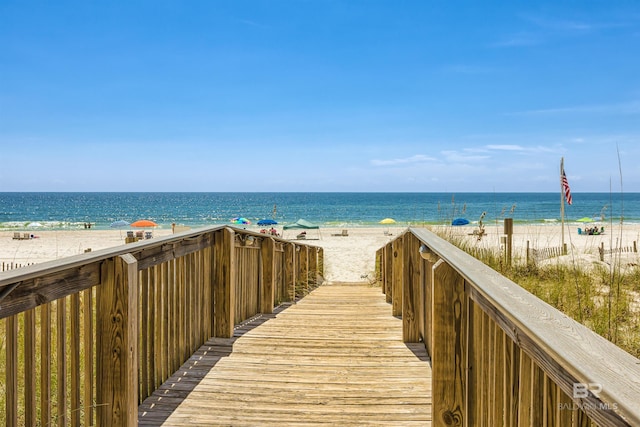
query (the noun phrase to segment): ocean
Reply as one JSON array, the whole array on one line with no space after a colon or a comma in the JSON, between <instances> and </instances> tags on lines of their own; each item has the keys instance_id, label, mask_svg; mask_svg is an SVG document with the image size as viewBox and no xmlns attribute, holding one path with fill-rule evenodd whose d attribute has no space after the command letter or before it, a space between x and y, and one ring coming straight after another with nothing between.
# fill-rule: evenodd
<instances>
[{"instance_id":1,"label":"ocean","mask_svg":"<svg viewBox=\"0 0 640 427\"><path fill-rule=\"evenodd\" d=\"M244 193L150 192L146 193L126 192L75 193L70 192L0 192L0 229L21 229L34 223L43 229L71 229L82 228L89 222L95 229L108 229L113 222L120 220L131 222L140 219L151 219L164 228L170 228L172 223L193 227L229 224L232 218L242 216L254 223L263 218L274 218L280 225L294 222L301 218L325 227L344 227L377 226L382 218L394 218L399 226L430 224L450 224L452 219L462 217L475 224L485 212L483 220L486 224L502 222L505 217L513 218L514 223L553 224L561 219L560 207L561 203L560 193L334 193L330 192L310 193ZM627 222L640 223L640 193L573 193L573 205L565 205L565 221L574 221L580 218L588 217L600 220L619 222L621 217Z\"/></svg>"}]
</instances>

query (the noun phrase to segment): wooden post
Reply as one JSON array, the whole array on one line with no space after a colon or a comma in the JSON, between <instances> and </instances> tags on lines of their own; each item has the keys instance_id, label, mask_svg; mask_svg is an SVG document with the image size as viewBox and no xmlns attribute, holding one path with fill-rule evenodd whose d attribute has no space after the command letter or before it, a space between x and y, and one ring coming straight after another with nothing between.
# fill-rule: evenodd
<instances>
[{"instance_id":1,"label":"wooden post","mask_svg":"<svg viewBox=\"0 0 640 427\"><path fill-rule=\"evenodd\" d=\"M604 247L604 242L601 242L601 244L599 248L599 257L601 262L605 261L604 260L604 254L605 256Z\"/></svg>"},{"instance_id":2,"label":"wooden post","mask_svg":"<svg viewBox=\"0 0 640 427\"><path fill-rule=\"evenodd\" d=\"M317 267L317 273L319 277L319 279L324 279L324 250L321 246L320 248L319 246L317 256L318 256Z\"/></svg>"},{"instance_id":3,"label":"wooden post","mask_svg":"<svg viewBox=\"0 0 640 427\"><path fill-rule=\"evenodd\" d=\"M6 413L6 426L18 426L18 401L19 399L18 386L18 322L16 314L6 318L5 324L6 330L6 381L5 387L6 393L5 409Z\"/></svg>"},{"instance_id":4,"label":"wooden post","mask_svg":"<svg viewBox=\"0 0 640 427\"><path fill-rule=\"evenodd\" d=\"M133 255L126 254L104 261L102 267L102 282L98 289L98 306L96 322L97 335L96 370L97 374L96 389L97 411L97 424L101 426L138 426L138 372L137 368L138 352L137 332L138 320L138 310L137 261Z\"/></svg>"},{"instance_id":5,"label":"wooden post","mask_svg":"<svg viewBox=\"0 0 640 427\"><path fill-rule=\"evenodd\" d=\"M392 301L393 287L392 289L393 277L393 256L392 243L388 243L384 249L384 254L385 262L384 260L385 267L384 271L385 275L384 282L384 291L386 298L386 303L391 303Z\"/></svg>"},{"instance_id":6,"label":"wooden post","mask_svg":"<svg viewBox=\"0 0 640 427\"><path fill-rule=\"evenodd\" d=\"M284 264L284 274L285 286L290 301L295 301L296 267L295 258L296 252L294 243L285 243L283 246L285 259Z\"/></svg>"},{"instance_id":7,"label":"wooden post","mask_svg":"<svg viewBox=\"0 0 640 427\"><path fill-rule=\"evenodd\" d=\"M420 266L419 261L420 257L418 249L415 243L417 240L413 235L407 234L403 240L403 245L404 263L402 284L403 288L402 294L403 298L402 309L403 331L403 341L412 343L419 342L420 338Z\"/></svg>"},{"instance_id":8,"label":"wooden post","mask_svg":"<svg viewBox=\"0 0 640 427\"><path fill-rule=\"evenodd\" d=\"M403 265L403 237L399 237L394 240L392 245L393 257L392 288L392 316L402 316L402 307L403 271L402 273Z\"/></svg>"},{"instance_id":9,"label":"wooden post","mask_svg":"<svg viewBox=\"0 0 640 427\"><path fill-rule=\"evenodd\" d=\"M423 289L422 303L423 307L423 318L422 318L424 333L423 339L429 355L431 356L434 343L433 342L433 266L439 260L438 256L425 246L424 251L420 251L421 264L420 271L421 278Z\"/></svg>"},{"instance_id":10,"label":"wooden post","mask_svg":"<svg viewBox=\"0 0 640 427\"><path fill-rule=\"evenodd\" d=\"M42 304L40 311L41 320L41 344L40 348L41 356L41 367L40 406L40 425L46 425L50 423L51 415L51 346L52 348L51 337L52 334L51 329L51 303ZM92 410L87 411L93 414ZM89 380L92 385L94 384Z\"/></svg>"},{"instance_id":11,"label":"wooden post","mask_svg":"<svg viewBox=\"0 0 640 427\"><path fill-rule=\"evenodd\" d=\"M309 281L314 289L318 284L317 256L318 252L317 253L317 248L313 247L308 248L309 271Z\"/></svg>"},{"instance_id":12,"label":"wooden post","mask_svg":"<svg viewBox=\"0 0 640 427\"><path fill-rule=\"evenodd\" d=\"M214 255L215 259L214 268L214 329L213 333L214 337L227 338L233 338L235 318L235 287L236 277L235 254L235 232L229 227L215 233L214 240Z\"/></svg>"},{"instance_id":13,"label":"wooden post","mask_svg":"<svg viewBox=\"0 0 640 427\"><path fill-rule=\"evenodd\" d=\"M379 248L376 252L376 265L375 272L377 285L382 287L382 291L384 294L384 279L383 281L384 273L384 248Z\"/></svg>"},{"instance_id":14,"label":"wooden post","mask_svg":"<svg viewBox=\"0 0 640 427\"><path fill-rule=\"evenodd\" d=\"M308 247L303 245L304 246L299 246L299 272L298 277L302 285L303 296L307 294L309 290L309 280L308 257Z\"/></svg>"},{"instance_id":15,"label":"wooden post","mask_svg":"<svg viewBox=\"0 0 640 427\"><path fill-rule=\"evenodd\" d=\"M456 271L443 260L439 260L433 267L433 339L434 345L432 351L433 426L465 426L467 416L466 412L467 366L466 350L467 332L466 327L467 301L464 289L464 280Z\"/></svg>"},{"instance_id":16,"label":"wooden post","mask_svg":"<svg viewBox=\"0 0 640 427\"><path fill-rule=\"evenodd\" d=\"M506 265L511 267L512 253L513 228L513 218L504 218L504 232L506 235Z\"/></svg>"},{"instance_id":17,"label":"wooden post","mask_svg":"<svg viewBox=\"0 0 640 427\"><path fill-rule=\"evenodd\" d=\"M36 415L37 413L36 400L36 322L35 309L31 309L25 313L24 353L25 373L25 425L36 425ZM72 357L77 353L73 352ZM79 407L79 403L78 405L73 408Z\"/></svg>"},{"instance_id":18,"label":"wooden post","mask_svg":"<svg viewBox=\"0 0 640 427\"><path fill-rule=\"evenodd\" d=\"M267 237L262 240L261 250L262 272L260 294L260 312L264 314L269 314L273 313L275 289L275 239Z\"/></svg>"}]
</instances>

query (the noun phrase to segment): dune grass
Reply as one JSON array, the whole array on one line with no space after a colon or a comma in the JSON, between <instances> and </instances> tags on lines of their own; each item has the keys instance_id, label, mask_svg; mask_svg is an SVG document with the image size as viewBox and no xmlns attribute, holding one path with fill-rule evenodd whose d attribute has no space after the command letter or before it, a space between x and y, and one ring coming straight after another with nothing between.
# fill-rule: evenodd
<instances>
[{"instance_id":1,"label":"dune grass","mask_svg":"<svg viewBox=\"0 0 640 427\"><path fill-rule=\"evenodd\" d=\"M622 268L620 261L614 257L612 265L595 264L587 268L572 263L554 262L538 265L517 257L513 257L511 265L507 265L500 249L491 250L485 249L479 250L462 236L441 229L433 231L461 249L467 252L536 296L584 325L634 356L640 358L640 268L634 266Z\"/></svg>"}]
</instances>

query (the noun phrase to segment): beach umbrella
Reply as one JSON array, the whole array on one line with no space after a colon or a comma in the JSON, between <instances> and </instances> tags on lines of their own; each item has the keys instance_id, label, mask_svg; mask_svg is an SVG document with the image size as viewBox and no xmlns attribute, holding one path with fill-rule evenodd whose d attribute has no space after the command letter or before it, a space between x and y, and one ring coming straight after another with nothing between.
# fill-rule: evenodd
<instances>
[{"instance_id":1,"label":"beach umbrella","mask_svg":"<svg viewBox=\"0 0 640 427\"><path fill-rule=\"evenodd\" d=\"M146 220L142 219L144 220L139 220L134 222L129 225L132 227L138 228L149 227L156 227L157 225L156 223L150 220Z\"/></svg>"},{"instance_id":2,"label":"beach umbrella","mask_svg":"<svg viewBox=\"0 0 640 427\"><path fill-rule=\"evenodd\" d=\"M468 220L464 218L457 218L452 221L452 225L455 226L465 225L469 224L469 220Z\"/></svg>"},{"instance_id":3,"label":"beach umbrella","mask_svg":"<svg viewBox=\"0 0 640 427\"><path fill-rule=\"evenodd\" d=\"M257 222L257 225L274 225L278 224L277 221L276 221L272 219L262 219Z\"/></svg>"},{"instance_id":4,"label":"beach umbrella","mask_svg":"<svg viewBox=\"0 0 640 427\"><path fill-rule=\"evenodd\" d=\"M129 225L129 223L123 220L119 220L112 222L110 225L111 228L118 228L125 227Z\"/></svg>"},{"instance_id":5,"label":"beach umbrella","mask_svg":"<svg viewBox=\"0 0 640 427\"><path fill-rule=\"evenodd\" d=\"M243 217L237 217L232 219L231 218L231 223L236 224L242 224L246 225L251 224L251 221Z\"/></svg>"},{"instance_id":6,"label":"beach umbrella","mask_svg":"<svg viewBox=\"0 0 640 427\"><path fill-rule=\"evenodd\" d=\"M383 224L393 224L397 222L392 218L384 218L378 223Z\"/></svg>"},{"instance_id":7,"label":"beach umbrella","mask_svg":"<svg viewBox=\"0 0 640 427\"><path fill-rule=\"evenodd\" d=\"M42 227L42 224L38 222L32 222L28 224L27 227L34 227L32 228Z\"/></svg>"},{"instance_id":8,"label":"beach umbrella","mask_svg":"<svg viewBox=\"0 0 640 427\"><path fill-rule=\"evenodd\" d=\"M590 217L585 217L578 219L577 222L587 223L589 222L593 222L593 219Z\"/></svg>"}]
</instances>

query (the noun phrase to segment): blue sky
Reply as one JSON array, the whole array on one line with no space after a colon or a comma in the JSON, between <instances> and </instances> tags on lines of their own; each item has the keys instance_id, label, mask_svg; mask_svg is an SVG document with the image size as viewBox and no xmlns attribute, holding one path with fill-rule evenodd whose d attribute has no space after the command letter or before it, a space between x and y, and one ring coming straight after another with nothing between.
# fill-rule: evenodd
<instances>
[{"instance_id":1,"label":"blue sky","mask_svg":"<svg viewBox=\"0 0 640 427\"><path fill-rule=\"evenodd\" d=\"M559 191L559 164L562 156L572 192L640 192L640 4L636 1L549 1L527 2L330 0L162 1L1 1L0 6L0 191L381 191L460 192Z\"/></svg>"}]
</instances>

